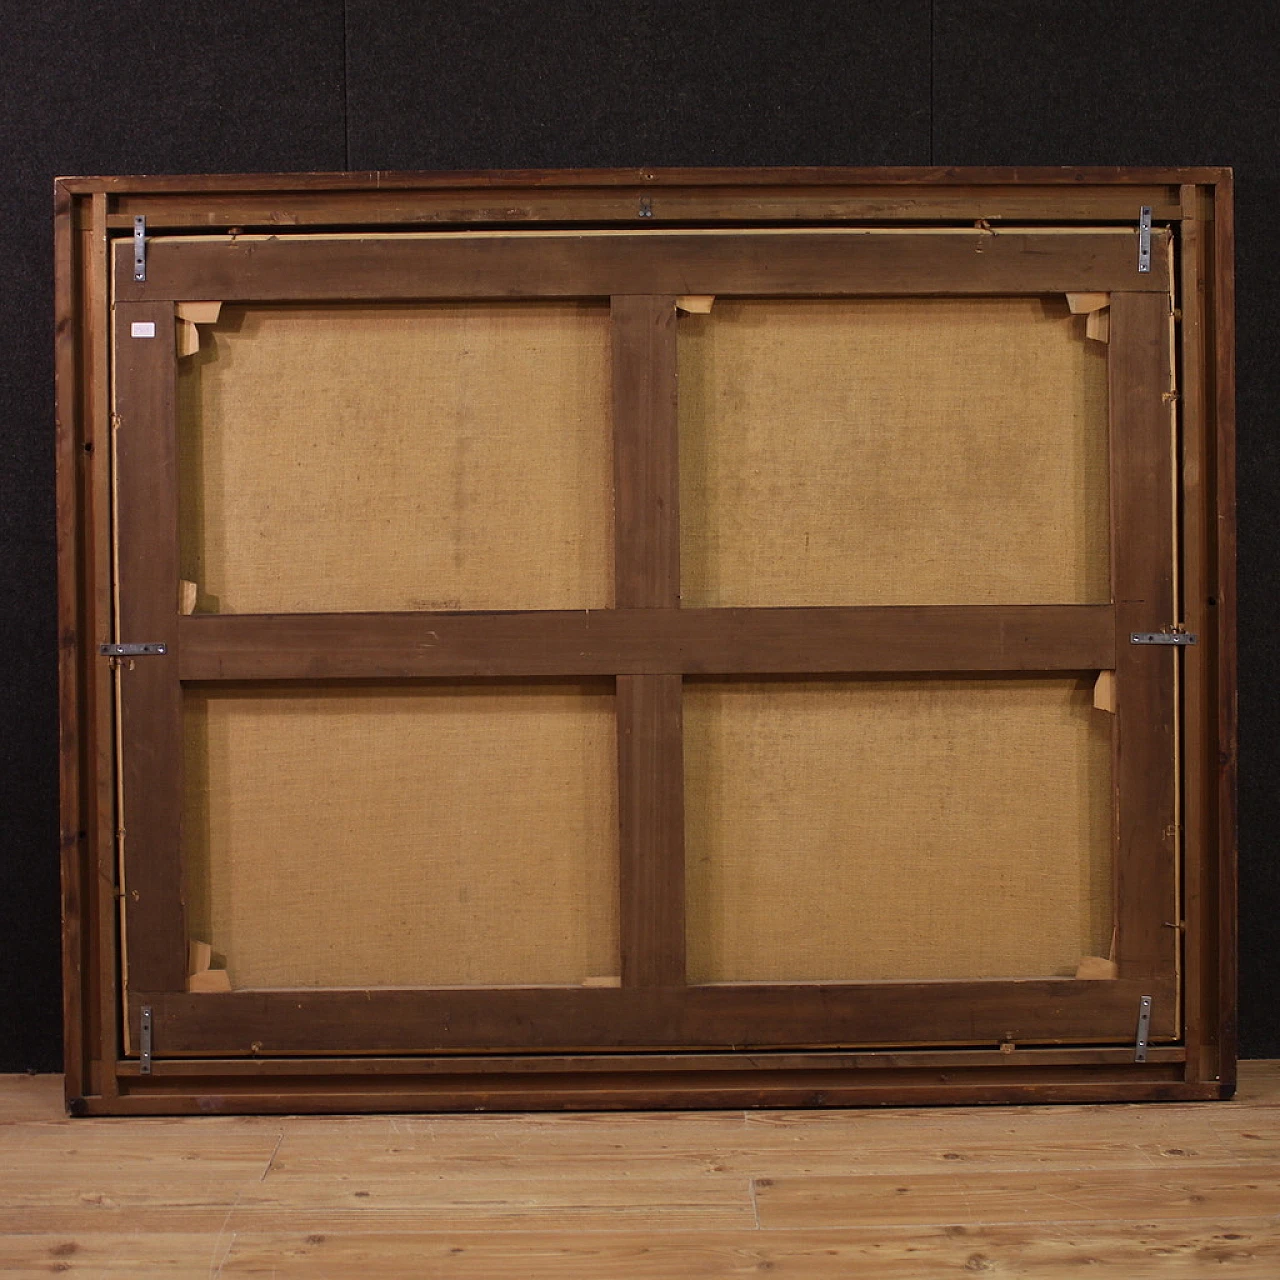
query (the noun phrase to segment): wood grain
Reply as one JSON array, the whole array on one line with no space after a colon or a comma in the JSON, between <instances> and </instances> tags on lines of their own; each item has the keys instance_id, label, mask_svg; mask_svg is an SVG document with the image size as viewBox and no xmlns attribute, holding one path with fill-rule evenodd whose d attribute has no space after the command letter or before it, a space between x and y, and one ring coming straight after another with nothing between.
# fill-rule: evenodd
<instances>
[{"instance_id":1,"label":"wood grain","mask_svg":"<svg viewBox=\"0 0 1280 1280\"><path fill-rule=\"evenodd\" d=\"M1122 977L1155 980L1173 971L1179 944L1177 886L1178 835L1175 810L1176 770L1174 737L1176 649L1127 643L1130 633L1160 631L1175 623L1173 585L1172 437L1167 392L1170 386L1168 300L1157 295L1116 294L1111 301L1110 381L1113 521L1113 578L1118 642L1116 648L1117 716L1113 777L1116 792L1118 960ZM1167 1032L1176 1025L1176 1010L1154 1008L1153 1019Z\"/></svg>"},{"instance_id":2,"label":"wood grain","mask_svg":"<svg viewBox=\"0 0 1280 1280\"><path fill-rule=\"evenodd\" d=\"M1215 1006L1217 994L1205 978L1214 968L1212 949L1196 944L1205 935L1206 913L1215 913L1216 900L1210 828L1215 809L1211 781L1217 774L1209 752L1214 663L1210 616L1217 620L1209 601L1213 596L1204 488L1209 468L1206 457L1208 322L1205 310L1208 283L1207 254L1212 240L1202 216L1204 196L1193 184L1180 188L1183 216L1179 229L1178 311L1179 475L1181 510L1179 604L1181 622L1202 641L1184 652L1182 659L1183 773L1183 912L1189 940L1183 955L1189 1077L1215 1074L1216 1036L1204 1014Z\"/></svg>"},{"instance_id":3,"label":"wood grain","mask_svg":"<svg viewBox=\"0 0 1280 1280\"><path fill-rule=\"evenodd\" d=\"M617 708L621 982L627 987L674 987L684 983L684 850L681 667L650 654L635 675L615 663ZM617 604L667 623L678 616L680 582L676 319L674 295L614 296L611 306L615 494L614 579Z\"/></svg>"},{"instance_id":4,"label":"wood grain","mask_svg":"<svg viewBox=\"0 0 1280 1280\"><path fill-rule=\"evenodd\" d=\"M891 1280L919 1280L922 1275L962 1275L1012 1266L1009 1275L1052 1276L1084 1269L1101 1280L1162 1280L1171 1275L1221 1275L1230 1280L1273 1280L1278 1248L1275 1226L1268 1218L1189 1219L1185 1224L1088 1223L1066 1228L1056 1224L857 1228L769 1232L730 1228L695 1230L667 1224L660 1232L630 1218L600 1233L573 1237L515 1228L493 1234L473 1227L441 1232L400 1224L365 1230L240 1229L220 1235L172 1230L29 1234L13 1238L12 1266L24 1275L39 1275L61 1266L71 1276L147 1276L160 1280L199 1277L360 1277L376 1273L381 1280L420 1280L425 1275L450 1275L465 1280L569 1280L606 1275L623 1280L666 1280L675 1275L696 1280L765 1273L783 1280L845 1280L856 1273Z\"/></svg>"},{"instance_id":5,"label":"wood grain","mask_svg":"<svg viewBox=\"0 0 1280 1280\"><path fill-rule=\"evenodd\" d=\"M1177 1219L1189 1217L1266 1217L1280 1212L1280 1165L1199 1169L1189 1178L1181 1170L1129 1169L1122 1173L1091 1171L1087 1176L1039 1173L972 1177L962 1174L923 1175L904 1189L900 1177L879 1175L755 1180L754 1188L762 1228L787 1229L858 1225L868 1220L903 1226L945 1221L968 1223L1015 1223L1030 1218L1063 1222Z\"/></svg>"},{"instance_id":6,"label":"wood grain","mask_svg":"<svg viewBox=\"0 0 1280 1280\"><path fill-rule=\"evenodd\" d=\"M79 291L82 286L80 263L76 262L71 199L64 190L56 191L54 238L56 273L55 310L56 446L57 468L56 508L58 595L58 628L60 849L62 902L62 955L64 1056L69 1090L83 1094L87 1078L85 1020L87 1001L87 919L91 909L82 896L88 850L87 808L81 796L83 742L81 732L86 706L81 669L80 623L82 612L81 498L83 439L80 366L83 350Z\"/></svg>"},{"instance_id":7,"label":"wood grain","mask_svg":"<svg viewBox=\"0 0 1280 1280\"><path fill-rule=\"evenodd\" d=\"M559 298L702 293L726 296L841 296L881 294L1054 293L1118 290L1166 292L1165 255L1153 251L1151 272L1137 272L1136 236L1106 231L1053 234L941 231L935 235L869 230L790 232L782 230L742 235L687 232L601 236L539 233L331 239L239 237L210 243L184 237L150 241L146 282L134 282L131 244L117 243L114 280L120 300L298 301Z\"/></svg>"},{"instance_id":8,"label":"wood grain","mask_svg":"<svg viewBox=\"0 0 1280 1280\"><path fill-rule=\"evenodd\" d=\"M657 1073L668 1073L682 1069L699 1072L757 1072L776 1069L792 1072L907 1069L940 1071L1019 1067L1122 1066L1132 1062L1132 1048L1017 1048L1009 1049L907 1049L854 1052L828 1050L737 1053L733 1051L702 1053L675 1052L551 1054L458 1054L436 1057L393 1057L367 1056L357 1059L298 1057L263 1059L153 1059L152 1074L159 1077L204 1077L213 1071L238 1081L247 1076L299 1081L367 1074L381 1078L417 1076ZM1186 1051L1180 1045L1152 1045L1147 1052L1152 1063L1182 1063ZM120 1063L121 1074L131 1080L140 1074L136 1062Z\"/></svg>"},{"instance_id":9,"label":"wood grain","mask_svg":"<svg viewBox=\"0 0 1280 1280\"><path fill-rule=\"evenodd\" d=\"M625 987L679 987L685 980L684 844L682 728L682 680L678 674L617 677L618 773L621 979Z\"/></svg>"},{"instance_id":10,"label":"wood grain","mask_svg":"<svg viewBox=\"0 0 1280 1280\"><path fill-rule=\"evenodd\" d=\"M611 303L613 436L615 488L615 589L618 605L634 608L668 609L679 604L679 510L676 327L675 296L616 296Z\"/></svg>"},{"instance_id":11,"label":"wood grain","mask_svg":"<svg viewBox=\"0 0 1280 1280\"><path fill-rule=\"evenodd\" d=\"M795 221L872 222L908 219L928 222L993 223L1008 220L1093 223L1136 220L1136 209L1149 205L1156 223L1179 220L1182 211L1169 184L1060 187L969 185L828 185L799 183L793 186L666 184L656 188L636 178L631 184L603 187L508 186L504 188L455 186L365 190L352 192L122 193L112 196L111 228L131 231L135 214L145 215L152 230L220 227L261 228L331 226L345 222L402 227L587 222L597 225L637 225L642 206L648 209L646 223L771 222Z\"/></svg>"},{"instance_id":12,"label":"wood grain","mask_svg":"<svg viewBox=\"0 0 1280 1280\"><path fill-rule=\"evenodd\" d=\"M919 185L933 190L967 184L1064 187L1077 188L1084 184L1126 188L1139 184L1216 183L1231 171L1222 167L1066 166L886 166L878 167L812 166L779 166L752 168L644 167L629 168L476 170L451 172L363 171L320 173L63 177L58 181L73 195L101 190L116 193L303 191L426 190L452 187L501 189L516 186L584 188L636 185L650 186L685 185L716 187L740 185L748 174L752 185L768 187L808 183L822 185Z\"/></svg>"},{"instance_id":13,"label":"wood grain","mask_svg":"<svg viewBox=\"0 0 1280 1280\"><path fill-rule=\"evenodd\" d=\"M1090 1273L1143 1280L1168 1276L1170 1260L1214 1263L1214 1274L1268 1278L1276 1260L1276 1232L1269 1220L1228 1218L1217 1222L1195 1221L1180 1227L1153 1224L1136 1233L1130 1225L1091 1224L1078 1231L1017 1226L967 1228L950 1225L924 1230L860 1228L838 1232L741 1233L705 1232L658 1236L642 1233L581 1240L577 1245L547 1244L526 1234L491 1237L463 1234L451 1240L407 1237L359 1238L289 1243L237 1235L221 1274L228 1276L260 1274L265 1259L280 1260L277 1276L306 1275L311 1267L358 1267L376 1259L380 1276L415 1278L436 1261L457 1276L547 1278L609 1274L624 1280L665 1280L669 1276L716 1277L762 1273L793 1280L846 1280L852 1273L915 1280L925 1274L964 1274L990 1269L994 1259L1008 1259L1026 1276L1091 1264Z\"/></svg>"},{"instance_id":14,"label":"wood grain","mask_svg":"<svg viewBox=\"0 0 1280 1280\"><path fill-rule=\"evenodd\" d=\"M805 1280L975 1274L1041 1276L1082 1273L1117 1280L1217 1276L1272 1280L1279 1268L1280 1063L1244 1063L1242 1101L1207 1107L1192 1105L649 1115L277 1117L70 1121L60 1116L60 1078L0 1076L0 1274L174 1277L456 1277L568 1280L606 1275L636 1280L766 1274Z\"/></svg>"},{"instance_id":15,"label":"wood grain","mask_svg":"<svg viewBox=\"0 0 1280 1280\"><path fill-rule=\"evenodd\" d=\"M65 1075L2 1074L0 1078L0 1125L15 1125L33 1121L63 1121L66 1117L62 1093Z\"/></svg>"},{"instance_id":16,"label":"wood grain","mask_svg":"<svg viewBox=\"0 0 1280 1280\"><path fill-rule=\"evenodd\" d=\"M181 846L182 744L177 593L179 576L177 455L176 451L174 321L172 304L163 301L116 305L116 462L117 466L120 639L124 642L166 644L167 654L124 661L121 676L123 815L126 920L125 969L128 984L138 990L185 990L187 945L182 889ZM150 337L133 336L133 325L152 326Z\"/></svg>"},{"instance_id":17,"label":"wood grain","mask_svg":"<svg viewBox=\"0 0 1280 1280\"><path fill-rule=\"evenodd\" d=\"M106 194L93 194L91 225L83 248L86 304L84 459L86 470L83 546L87 580L81 659L92 726L84 755L84 786L93 788L92 817L85 815L93 875L87 896L94 906L88 930L93 950L88 973L92 1003L88 1027L95 1052L90 1064L90 1090L111 1095L115 1090L114 1079L104 1065L119 1056L120 1020L119 932L122 913L116 894L120 880L116 834L120 823L116 742L118 674L97 658L95 643L114 639L116 589L113 488L115 447L110 380L112 337L109 296L110 268Z\"/></svg>"},{"instance_id":18,"label":"wood grain","mask_svg":"<svg viewBox=\"0 0 1280 1280\"><path fill-rule=\"evenodd\" d=\"M132 989L131 1008L153 1005L156 1056L367 1053L418 1054L476 1049L540 1051L581 1049L732 1048L742 1049L918 1043L995 1045L1007 1038L1017 1042L1132 1041L1140 993L1172 1003L1172 982L1093 981L1059 980L947 982L943 1001L936 983L717 985L684 989L567 987L245 991L215 996Z\"/></svg>"},{"instance_id":19,"label":"wood grain","mask_svg":"<svg viewBox=\"0 0 1280 1280\"><path fill-rule=\"evenodd\" d=\"M179 618L180 674L183 681L287 679L428 678L669 673L704 674L1097 670L1115 665L1113 608L1087 605L1004 606L992 605L766 609L630 609L520 613L466 613L236 615L200 614Z\"/></svg>"},{"instance_id":20,"label":"wood grain","mask_svg":"<svg viewBox=\"0 0 1280 1280\"><path fill-rule=\"evenodd\" d=\"M407 1079L397 1089L343 1079L338 1088L330 1081L295 1082L283 1077L270 1085L233 1088L216 1077L188 1079L182 1089L133 1086L122 1078L119 1098L84 1100L87 1116L298 1115L341 1112L349 1115L413 1112L560 1112L585 1108L601 1112L657 1111L687 1108L711 1109L908 1106L913 1107L1217 1101L1222 1095L1217 1084L1187 1085L1182 1064L1160 1068L1148 1065L1105 1071L1082 1069L989 1073L933 1073L924 1079L899 1070L884 1074L795 1079L771 1072L723 1083L682 1070L637 1081L624 1073L612 1078L529 1082L528 1078L476 1081L465 1076L428 1082Z\"/></svg>"},{"instance_id":21,"label":"wood grain","mask_svg":"<svg viewBox=\"0 0 1280 1280\"><path fill-rule=\"evenodd\" d=\"M1215 959L1215 1027L1218 1034L1217 1071L1229 1087L1233 1081L1238 1039L1237 984L1238 956L1237 898L1238 894L1237 812L1238 679L1236 560L1237 541L1236 488L1235 320L1235 233L1233 179L1229 169L1213 189L1215 218L1213 282L1214 351L1213 358L1214 418L1212 506L1215 549L1218 663L1216 673L1216 793L1215 870L1217 911L1209 924L1211 953Z\"/></svg>"}]
</instances>

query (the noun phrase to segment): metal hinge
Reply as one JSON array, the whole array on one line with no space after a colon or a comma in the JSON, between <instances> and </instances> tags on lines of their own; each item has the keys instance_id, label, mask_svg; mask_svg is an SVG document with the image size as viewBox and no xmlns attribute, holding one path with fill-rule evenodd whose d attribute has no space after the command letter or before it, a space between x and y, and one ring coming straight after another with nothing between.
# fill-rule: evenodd
<instances>
[{"instance_id":1,"label":"metal hinge","mask_svg":"<svg viewBox=\"0 0 1280 1280\"><path fill-rule=\"evenodd\" d=\"M107 657L131 657L165 655L168 651L166 642L148 642L146 643L104 643L99 645L99 655Z\"/></svg>"},{"instance_id":2,"label":"metal hinge","mask_svg":"<svg viewBox=\"0 0 1280 1280\"><path fill-rule=\"evenodd\" d=\"M146 281L146 221L145 216L139 215L134 218L133 244L134 248L134 273L133 277L135 281Z\"/></svg>"},{"instance_id":3,"label":"metal hinge","mask_svg":"<svg viewBox=\"0 0 1280 1280\"><path fill-rule=\"evenodd\" d=\"M1198 635L1176 628L1165 631L1150 633L1134 632L1130 634L1130 643L1137 645L1159 645L1184 647L1198 644Z\"/></svg>"},{"instance_id":4,"label":"metal hinge","mask_svg":"<svg viewBox=\"0 0 1280 1280\"><path fill-rule=\"evenodd\" d=\"M1152 209L1148 206L1141 206L1140 211L1139 227L1138 272L1143 273L1149 273L1151 269L1151 247Z\"/></svg>"},{"instance_id":5,"label":"metal hinge","mask_svg":"<svg viewBox=\"0 0 1280 1280\"><path fill-rule=\"evenodd\" d=\"M1140 997L1134 1057L1135 1062L1146 1062L1147 1056L1152 1008L1152 997L1148 995Z\"/></svg>"},{"instance_id":6,"label":"metal hinge","mask_svg":"<svg viewBox=\"0 0 1280 1280\"><path fill-rule=\"evenodd\" d=\"M152 1071L152 1007L143 1005L140 1016L140 1074L149 1075Z\"/></svg>"}]
</instances>

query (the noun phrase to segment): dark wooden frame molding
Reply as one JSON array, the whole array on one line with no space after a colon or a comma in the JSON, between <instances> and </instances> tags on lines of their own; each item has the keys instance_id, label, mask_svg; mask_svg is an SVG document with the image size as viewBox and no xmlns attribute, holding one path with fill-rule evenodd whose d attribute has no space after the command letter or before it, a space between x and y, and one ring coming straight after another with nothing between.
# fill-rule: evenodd
<instances>
[{"instance_id":1,"label":"dark wooden frame molding","mask_svg":"<svg viewBox=\"0 0 1280 1280\"><path fill-rule=\"evenodd\" d=\"M1222 1097L1234 1089L1234 659L1231 182L1229 170L794 170L62 179L56 193L62 831L67 1098L84 1113L860 1104ZM311 300L608 297L613 335L616 608L582 613L178 615L174 314L181 300ZM184 682L569 677L616 678L620 831L621 987L187 993L180 848L181 689ZM680 609L675 352L676 295L820 296L1106 291L1111 294L1112 605ZM681 681L694 675L1108 670L1120 672L1115 740L1118 978L926 983L684 985ZM1197 647L1155 651L1126 644L1128 633L1173 625L1198 633ZM164 640L167 656L114 666L96 652L102 641ZM1136 1063L1132 1047L1139 996L1155 997L1152 1049ZM129 232L136 214L148 218L148 279L134 282ZM1137 207L1153 208L1153 270L1137 272ZM152 1070L140 1070L135 1032L143 1005L154 1011ZM1171 463L1171 387L1176 373L1176 473ZM133 323L155 324L156 341L130 341Z\"/></svg>"}]
</instances>

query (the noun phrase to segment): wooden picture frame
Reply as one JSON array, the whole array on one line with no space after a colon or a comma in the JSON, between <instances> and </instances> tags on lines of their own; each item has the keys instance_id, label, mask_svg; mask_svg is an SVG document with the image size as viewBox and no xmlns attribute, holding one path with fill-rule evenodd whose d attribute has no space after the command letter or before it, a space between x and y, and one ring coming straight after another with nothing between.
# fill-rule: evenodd
<instances>
[{"instance_id":1,"label":"wooden picture frame","mask_svg":"<svg viewBox=\"0 0 1280 1280\"><path fill-rule=\"evenodd\" d=\"M62 833L67 1098L73 1114L837 1105L1219 1098L1234 1090L1235 705L1231 174L1226 170L873 170L800 169L59 179L56 214ZM193 922L192 718L228 694L275 715L292 696L351 697L331 709L392 707L406 690L442 698L485 692L551 690L539 707L602 707L612 763L594 774L570 751L554 778L535 732L512 793L578 786L576 809L538 848L584 842L595 906L552 905L526 929L518 959L416 986L336 962L300 984L294 969L208 970L231 926ZM519 523L503 546L532 546L522 568L588 555L596 583L468 595L484 528L453 544L455 599L354 594L313 610L324 582L276 599L274 583L304 551L264 550L273 537L343 518L305 494L246 553L266 565L242 608L189 578L214 559L193 553L190 434L216 430L204 327L231 371L256 334L320 312L335 343L363 316L374 341L423 322L446 344L474 312L477 338L521 361L495 413L560 383L595 398L550 402L548 435L573 469L566 414L595 432L581 482L593 519L544 536ZM981 848L982 805L1076 818L1091 786L1108 869L1092 910L1094 949L1072 973L992 958L921 967L901 949L874 962L788 955L825 893L800 879L850 885L840 793L884 753L866 715L892 725L919 687L967 710L948 751L956 779L942 827L962 808L974 742L998 761L1000 698L1016 685L1031 701L1056 688L1089 741L1071 769L1093 779L1010 796L1011 778L1038 789L1048 764L986 778L959 822ZM1009 403L1001 450L930 414L918 450L963 449L895 509L941 510L937 475L991 476L1057 450L1059 422L1101 414L1044 481L1074 512L1083 451L1093 450L1092 587L1061 588L1062 552L1026 477L1012 484L1031 529L996 545L976 514L1000 506L981 485L919 533L873 591L844 585L851 494L877 494L888 474L845 475L856 421L884 421L867 457L902 457L903 428L882 401L914 370L940 394L980 352L1044 321L1054 346L1001 374L965 373L982 405ZM1035 933L1036 878L1019 878L1020 839L993 828L985 921L991 958ZM890 368L862 402L809 419L770 398L815 343L834 386L847 365ZM825 566L805 577L782 513L829 486ZM494 892L492 913L449 906L452 936L483 940L547 872ZM598 922L594 956L541 965L537 930L573 932L584 911ZM1019 588L1016 566L977 587L952 565L1031 556L1042 539L1049 584ZM762 778L797 793L837 744L866 729L869 755L788 805ZM915 858L879 910L915 938L919 869L956 870ZM1052 384L1076 407L1048 410L1046 443L1021 444L1017 416ZM564 482L521 460L512 507L542 507ZM476 843L445 854L476 868L514 829L483 825L474 795ZM484 757L491 797L507 793L500 758L522 750L499 721ZM318 918L378 932L384 889L366 918L331 890ZM269 494L306 486L291 435L271 463ZM810 429L834 436L834 464L785 463ZM943 757L912 754L935 730L922 718L889 776ZM568 356L519 328L525 314L553 316ZM720 427L754 415L751 465ZM774 829L812 812L828 814L822 839ZM241 409L234 439L252 445L275 430ZM447 399L413 427L451 441ZM431 875L409 926L433 937ZM851 554L878 573L873 530L874 512ZM240 471L198 482L234 506ZM332 766L278 829L290 840ZM933 317L969 336L925 350ZM380 551L328 573L358 585ZM267 837L236 864L242 877L273 856ZM341 855L384 866L368 834ZM832 928L875 929L835 903ZM740 789L707 800L710 767ZM237 784L218 781L210 807L238 803ZM915 574L927 559L949 565L927 589ZM270 501L228 518L236 538ZM937 929L964 934L941 894ZM347 458L383 447L375 424ZM812 338L773 341L794 316ZM430 459L402 493L435 483ZM1031 720L1006 745L1043 741ZM277 876L266 909L290 912ZM453 346L426 362L452 370ZM785 394L804 400L804 371Z\"/></svg>"}]
</instances>

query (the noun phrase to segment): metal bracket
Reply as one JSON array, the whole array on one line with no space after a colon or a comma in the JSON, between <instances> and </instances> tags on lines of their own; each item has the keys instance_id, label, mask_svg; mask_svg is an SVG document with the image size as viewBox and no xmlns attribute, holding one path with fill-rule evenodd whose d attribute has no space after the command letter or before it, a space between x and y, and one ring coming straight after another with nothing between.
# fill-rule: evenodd
<instances>
[{"instance_id":1,"label":"metal bracket","mask_svg":"<svg viewBox=\"0 0 1280 1280\"><path fill-rule=\"evenodd\" d=\"M1140 210L1139 231L1138 267L1139 273L1149 273L1151 269L1151 247L1152 209L1148 206L1142 206Z\"/></svg>"},{"instance_id":2,"label":"metal bracket","mask_svg":"<svg viewBox=\"0 0 1280 1280\"><path fill-rule=\"evenodd\" d=\"M1198 635L1181 631L1161 631L1163 632L1147 633L1135 632L1130 634L1130 643L1136 645L1158 645L1183 647L1198 644Z\"/></svg>"},{"instance_id":3,"label":"metal bracket","mask_svg":"<svg viewBox=\"0 0 1280 1280\"><path fill-rule=\"evenodd\" d=\"M146 643L105 643L99 645L99 655L107 657L130 657L164 655L168 653L167 644L162 642L150 642Z\"/></svg>"},{"instance_id":4,"label":"metal bracket","mask_svg":"<svg viewBox=\"0 0 1280 1280\"><path fill-rule=\"evenodd\" d=\"M133 243L134 247L134 273L133 277L135 281L146 281L146 221L145 216L138 215L134 219Z\"/></svg>"},{"instance_id":5,"label":"metal bracket","mask_svg":"<svg viewBox=\"0 0 1280 1280\"><path fill-rule=\"evenodd\" d=\"M152 1074L152 1007L143 1005L140 1016L140 1074L147 1075Z\"/></svg>"},{"instance_id":6,"label":"metal bracket","mask_svg":"<svg viewBox=\"0 0 1280 1280\"><path fill-rule=\"evenodd\" d=\"M1145 995L1140 998L1134 1058L1135 1062L1147 1062L1147 1055L1152 1008L1152 996Z\"/></svg>"},{"instance_id":7,"label":"metal bracket","mask_svg":"<svg viewBox=\"0 0 1280 1280\"><path fill-rule=\"evenodd\" d=\"M642 218L651 218L653 215L651 197L644 196L640 198L638 210L638 216Z\"/></svg>"}]
</instances>

